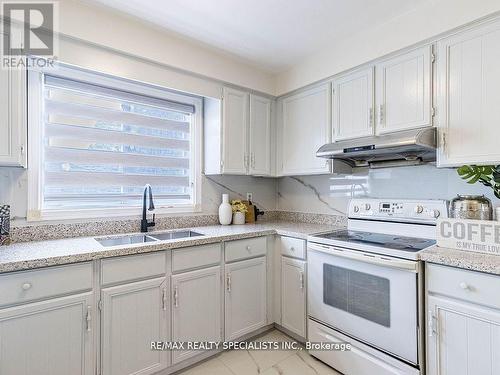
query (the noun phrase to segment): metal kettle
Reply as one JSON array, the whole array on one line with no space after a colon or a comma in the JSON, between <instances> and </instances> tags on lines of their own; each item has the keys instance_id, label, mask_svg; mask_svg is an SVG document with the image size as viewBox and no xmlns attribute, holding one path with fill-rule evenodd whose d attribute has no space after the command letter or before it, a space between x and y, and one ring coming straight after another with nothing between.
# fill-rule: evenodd
<instances>
[{"instance_id":1,"label":"metal kettle","mask_svg":"<svg viewBox=\"0 0 500 375\"><path fill-rule=\"evenodd\" d=\"M484 220L492 220L492 204L490 200L483 195L479 196L473 195L456 195L458 196L451 200L449 208L449 213L451 218Z\"/></svg>"}]
</instances>

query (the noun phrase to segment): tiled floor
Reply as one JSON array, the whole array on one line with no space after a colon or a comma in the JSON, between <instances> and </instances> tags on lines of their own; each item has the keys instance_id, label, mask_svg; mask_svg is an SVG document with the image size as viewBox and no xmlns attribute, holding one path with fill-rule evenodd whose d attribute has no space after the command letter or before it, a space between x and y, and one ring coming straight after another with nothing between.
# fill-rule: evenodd
<instances>
[{"instance_id":1,"label":"tiled floor","mask_svg":"<svg viewBox=\"0 0 500 375\"><path fill-rule=\"evenodd\" d=\"M292 350L274 351L235 350L223 352L223 353L183 372L182 375L255 375L259 374L268 375L338 375L340 374L308 354L305 350L297 351ZM280 331L274 330L256 339L256 341L262 340L267 341L294 341Z\"/></svg>"}]
</instances>

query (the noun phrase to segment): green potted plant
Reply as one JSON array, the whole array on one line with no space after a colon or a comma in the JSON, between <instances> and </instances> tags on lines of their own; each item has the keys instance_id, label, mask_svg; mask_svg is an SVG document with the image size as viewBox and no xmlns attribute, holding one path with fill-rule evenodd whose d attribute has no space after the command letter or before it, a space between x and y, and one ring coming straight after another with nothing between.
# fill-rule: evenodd
<instances>
[{"instance_id":1,"label":"green potted plant","mask_svg":"<svg viewBox=\"0 0 500 375\"><path fill-rule=\"evenodd\" d=\"M471 165L464 165L457 169L457 172L461 178L465 180L470 184L480 183L492 189L496 197L500 200L500 165L487 165L483 166Z\"/></svg>"},{"instance_id":2,"label":"green potted plant","mask_svg":"<svg viewBox=\"0 0 500 375\"><path fill-rule=\"evenodd\" d=\"M240 200L232 200L231 203L233 214L233 224L245 224L245 214L247 211L247 206Z\"/></svg>"}]
</instances>

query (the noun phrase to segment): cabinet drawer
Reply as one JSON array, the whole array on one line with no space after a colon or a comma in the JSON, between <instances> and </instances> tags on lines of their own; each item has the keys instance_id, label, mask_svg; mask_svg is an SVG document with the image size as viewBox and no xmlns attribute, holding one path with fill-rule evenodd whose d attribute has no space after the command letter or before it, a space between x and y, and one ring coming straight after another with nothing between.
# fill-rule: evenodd
<instances>
[{"instance_id":1,"label":"cabinet drawer","mask_svg":"<svg viewBox=\"0 0 500 375\"><path fill-rule=\"evenodd\" d=\"M427 265L427 283L428 291L432 293L436 293L465 300L471 302L485 305L500 308L500 300L497 293L500 289L500 277L492 275L484 274L478 272L459 269L445 266L431 265Z\"/></svg>"},{"instance_id":2,"label":"cabinet drawer","mask_svg":"<svg viewBox=\"0 0 500 375\"><path fill-rule=\"evenodd\" d=\"M186 270L220 264L221 260L221 244L209 244L211 245L206 245L177 249L172 251L172 272L178 272Z\"/></svg>"},{"instance_id":3,"label":"cabinet drawer","mask_svg":"<svg viewBox=\"0 0 500 375\"><path fill-rule=\"evenodd\" d=\"M164 251L148 254L143 254L105 259L101 261L101 281L102 285L106 285L111 284L131 281L146 278L162 276L166 274L166 255Z\"/></svg>"},{"instance_id":4,"label":"cabinet drawer","mask_svg":"<svg viewBox=\"0 0 500 375\"><path fill-rule=\"evenodd\" d=\"M54 267L38 270L12 273L0 276L1 293L0 294L0 305L6 305L23 303L35 300L49 298L57 296L90 290L92 289L92 264L88 262L79 264L58 267Z\"/></svg>"},{"instance_id":5,"label":"cabinet drawer","mask_svg":"<svg viewBox=\"0 0 500 375\"><path fill-rule=\"evenodd\" d=\"M267 237L258 237L254 238L241 240L230 241L225 243L225 261L230 262L243 259L265 255L267 251Z\"/></svg>"},{"instance_id":6,"label":"cabinet drawer","mask_svg":"<svg viewBox=\"0 0 500 375\"><path fill-rule=\"evenodd\" d=\"M280 240L281 242L281 254L287 256L293 257L301 259L305 259L306 253L306 242L305 240L289 237L282 236Z\"/></svg>"}]
</instances>

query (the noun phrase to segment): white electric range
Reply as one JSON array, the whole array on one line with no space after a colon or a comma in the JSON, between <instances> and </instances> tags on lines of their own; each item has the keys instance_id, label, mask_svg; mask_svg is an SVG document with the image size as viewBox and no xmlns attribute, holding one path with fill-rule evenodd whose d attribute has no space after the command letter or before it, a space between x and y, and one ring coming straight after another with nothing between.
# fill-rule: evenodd
<instances>
[{"instance_id":1,"label":"white electric range","mask_svg":"<svg viewBox=\"0 0 500 375\"><path fill-rule=\"evenodd\" d=\"M356 349L344 355L324 351L311 353L345 374L421 374L424 368L423 333L424 322L423 309L423 272L418 257L418 252L435 244L436 218L447 216L447 202L440 200L398 200L365 198L350 200L347 229L308 237L308 291L309 339L322 338L330 342L332 337L351 342Z\"/></svg>"}]
</instances>

